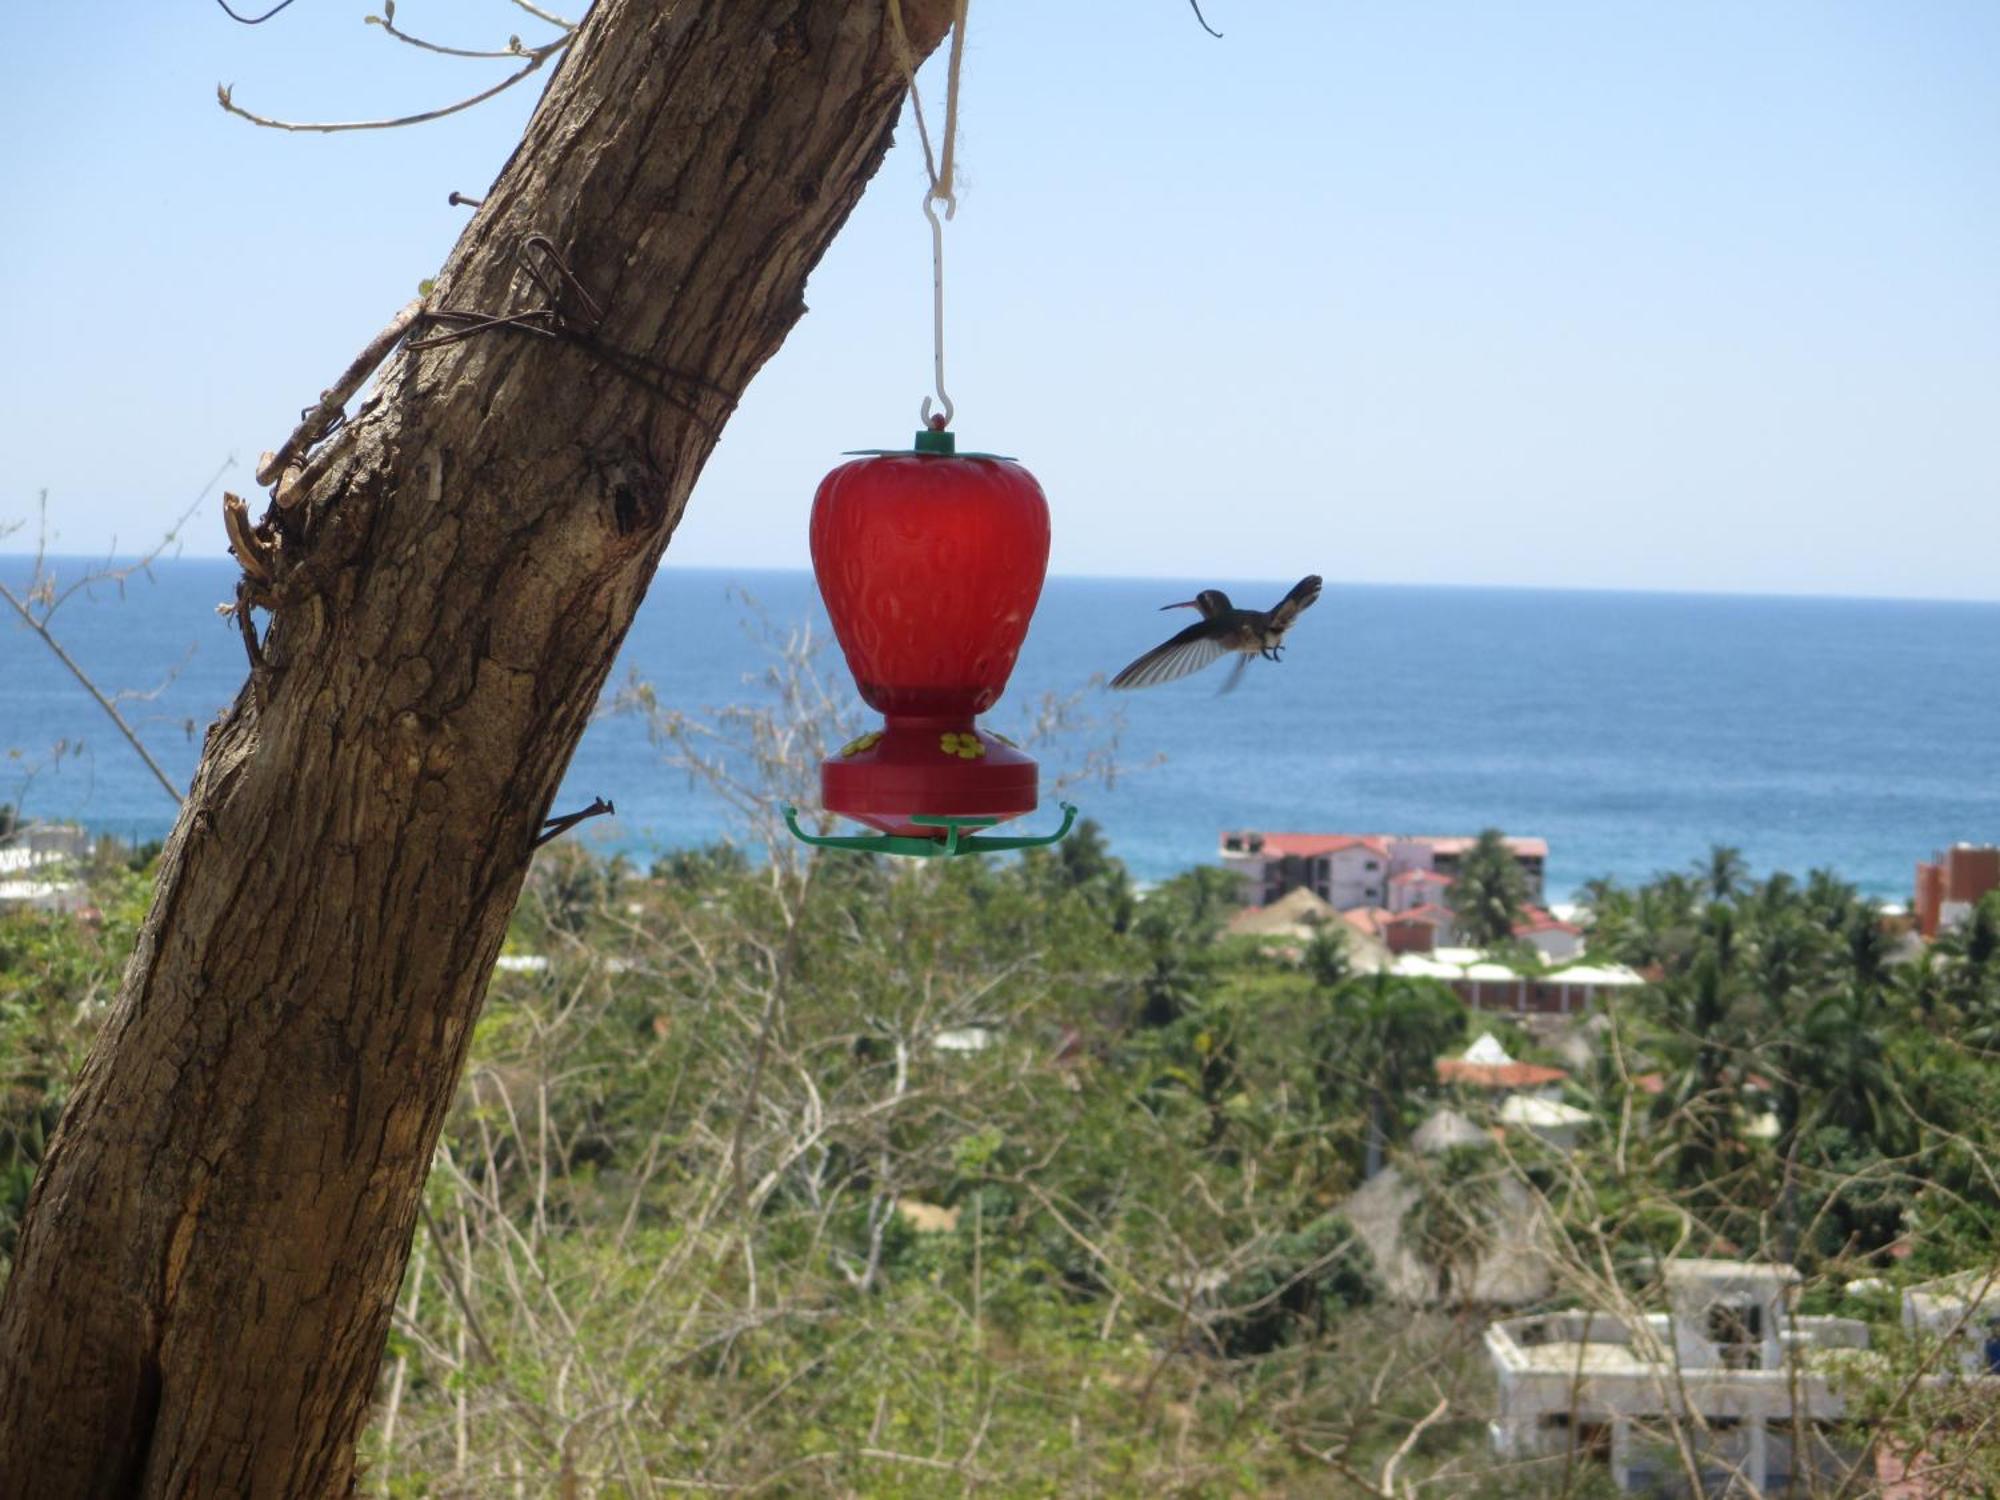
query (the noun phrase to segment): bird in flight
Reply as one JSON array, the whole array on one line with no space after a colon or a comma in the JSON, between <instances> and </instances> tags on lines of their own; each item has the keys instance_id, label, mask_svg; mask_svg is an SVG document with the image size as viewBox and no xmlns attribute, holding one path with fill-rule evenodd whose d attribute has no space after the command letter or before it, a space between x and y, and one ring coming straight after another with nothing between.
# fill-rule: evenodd
<instances>
[{"instance_id":1,"label":"bird in flight","mask_svg":"<svg viewBox=\"0 0 2000 1500\"><path fill-rule=\"evenodd\" d=\"M1237 653L1236 663L1220 692L1234 690L1253 656L1279 661L1284 637L1301 612L1318 599L1323 581L1316 574L1300 580L1275 607L1267 611L1234 607L1225 592L1213 589L1201 591L1194 599L1162 607L1197 609L1203 618L1133 661L1109 682L1113 689L1139 688L1175 680L1208 666L1227 653Z\"/></svg>"}]
</instances>

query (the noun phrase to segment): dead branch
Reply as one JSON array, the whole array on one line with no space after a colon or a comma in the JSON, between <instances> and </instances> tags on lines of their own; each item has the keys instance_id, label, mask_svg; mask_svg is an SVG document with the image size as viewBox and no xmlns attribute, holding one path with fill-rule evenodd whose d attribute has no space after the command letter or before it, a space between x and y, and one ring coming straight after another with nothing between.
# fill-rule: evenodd
<instances>
[{"instance_id":1,"label":"dead branch","mask_svg":"<svg viewBox=\"0 0 2000 1500\"><path fill-rule=\"evenodd\" d=\"M403 306L383 329L375 335L313 406L303 412L298 425L277 451L261 456L256 474L257 484L268 486L278 481L294 461L302 457L327 433L353 395L400 341L422 309L421 297ZM281 506L287 496L280 494Z\"/></svg>"}]
</instances>

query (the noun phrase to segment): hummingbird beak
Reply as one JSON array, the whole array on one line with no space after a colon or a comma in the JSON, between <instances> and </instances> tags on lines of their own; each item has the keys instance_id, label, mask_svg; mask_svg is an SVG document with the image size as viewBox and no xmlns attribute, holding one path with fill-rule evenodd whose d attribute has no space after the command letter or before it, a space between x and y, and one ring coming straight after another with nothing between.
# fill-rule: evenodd
<instances>
[{"instance_id":1,"label":"hummingbird beak","mask_svg":"<svg viewBox=\"0 0 2000 1500\"><path fill-rule=\"evenodd\" d=\"M1160 607L1162 612L1166 610L1177 608L1199 608L1199 600L1188 600L1174 603Z\"/></svg>"}]
</instances>

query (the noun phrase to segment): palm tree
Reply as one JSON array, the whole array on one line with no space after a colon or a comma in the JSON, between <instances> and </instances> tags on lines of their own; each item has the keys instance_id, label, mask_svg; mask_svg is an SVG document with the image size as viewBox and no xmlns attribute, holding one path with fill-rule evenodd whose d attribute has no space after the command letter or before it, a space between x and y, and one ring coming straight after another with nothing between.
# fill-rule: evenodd
<instances>
[{"instance_id":1,"label":"palm tree","mask_svg":"<svg viewBox=\"0 0 2000 1500\"><path fill-rule=\"evenodd\" d=\"M1435 1086L1437 1056L1462 1035L1464 1011L1454 995L1431 983L1383 973L1350 981L1335 992L1314 1044L1322 1098L1331 1104L1353 1099L1366 1111L1363 1177L1376 1175L1403 1103Z\"/></svg>"},{"instance_id":2,"label":"palm tree","mask_svg":"<svg viewBox=\"0 0 2000 1500\"><path fill-rule=\"evenodd\" d=\"M1769 1018L1781 1022L1790 1015L1792 998L1817 971L1818 943L1813 929L1796 920L1782 920L1765 926L1756 947L1752 968L1757 996Z\"/></svg>"},{"instance_id":3,"label":"palm tree","mask_svg":"<svg viewBox=\"0 0 2000 1500\"><path fill-rule=\"evenodd\" d=\"M1353 976L1352 960L1344 924L1326 921L1315 928L1304 955L1304 964L1318 989L1335 990Z\"/></svg>"},{"instance_id":4,"label":"palm tree","mask_svg":"<svg viewBox=\"0 0 2000 1500\"><path fill-rule=\"evenodd\" d=\"M1879 990L1883 982L1889 953L1889 941L1878 916L1864 906L1858 906L1850 913L1843 929L1846 967L1854 982L1870 992Z\"/></svg>"},{"instance_id":5,"label":"palm tree","mask_svg":"<svg viewBox=\"0 0 2000 1500\"><path fill-rule=\"evenodd\" d=\"M1716 1170L1732 1132L1733 1087L1729 1069L1734 1044L1733 1001L1725 969L1712 949L1699 954L1689 973L1654 987L1654 1004L1666 1033L1661 1049L1670 1065L1669 1086L1662 1092L1655 1112L1676 1136L1675 1161L1682 1181L1705 1179Z\"/></svg>"},{"instance_id":6,"label":"palm tree","mask_svg":"<svg viewBox=\"0 0 2000 1500\"><path fill-rule=\"evenodd\" d=\"M1950 1000L1962 1015L1978 1015L2000 1009L2000 895L1989 894L1975 906L1968 922L1938 935L1931 951L1949 963L1950 973L1947 989Z\"/></svg>"},{"instance_id":7,"label":"palm tree","mask_svg":"<svg viewBox=\"0 0 2000 1500\"><path fill-rule=\"evenodd\" d=\"M1885 1155L1894 1155L1902 1147L1906 1124L1898 1106L1887 1013L1878 995L1858 983L1850 983L1823 997L1807 1012L1799 1026L1792 1071L1803 1093L1803 1112L1812 1122L1837 1125L1869 1140Z\"/></svg>"},{"instance_id":8,"label":"palm tree","mask_svg":"<svg viewBox=\"0 0 2000 1500\"><path fill-rule=\"evenodd\" d=\"M1633 893L1608 877L1597 877L1583 883L1578 892L1578 899L1589 911L1589 942L1594 951L1622 955L1627 949L1636 914L1636 901Z\"/></svg>"},{"instance_id":9,"label":"palm tree","mask_svg":"<svg viewBox=\"0 0 2000 1500\"><path fill-rule=\"evenodd\" d=\"M1748 882L1748 865L1739 848L1722 844L1713 844L1705 860L1696 862L1696 874L1709 899L1716 902L1727 902L1739 894Z\"/></svg>"},{"instance_id":10,"label":"palm tree","mask_svg":"<svg viewBox=\"0 0 2000 1500\"><path fill-rule=\"evenodd\" d=\"M1805 906L1814 919L1829 931L1837 931L1844 925L1858 900L1857 888L1825 869L1814 869L1809 874L1803 896Z\"/></svg>"},{"instance_id":11,"label":"palm tree","mask_svg":"<svg viewBox=\"0 0 2000 1500\"><path fill-rule=\"evenodd\" d=\"M1696 941L1700 890L1691 878L1678 872L1668 872L1640 888L1622 943L1613 949L1619 958L1640 968L1658 967L1671 972L1683 971Z\"/></svg>"},{"instance_id":12,"label":"palm tree","mask_svg":"<svg viewBox=\"0 0 2000 1500\"><path fill-rule=\"evenodd\" d=\"M1710 902L1703 914L1701 935L1721 971L1727 974L1735 969L1738 957L1737 944L1737 921L1734 909L1718 900Z\"/></svg>"},{"instance_id":13,"label":"palm tree","mask_svg":"<svg viewBox=\"0 0 2000 1500\"><path fill-rule=\"evenodd\" d=\"M1197 867L1169 880L1149 894L1129 928L1143 955L1140 985L1143 999L1140 1020L1151 1027L1168 1024L1205 996L1213 984L1218 961L1214 943L1234 905L1239 886L1236 877L1215 867Z\"/></svg>"},{"instance_id":14,"label":"palm tree","mask_svg":"<svg viewBox=\"0 0 2000 1500\"><path fill-rule=\"evenodd\" d=\"M1795 911L1801 903L1802 897L1797 881L1788 872L1778 871L1755 887L1751 899L1757 909L1760 920L1772 920Z\"/></svg>"},{"instance_id":15,"label":"palm tree","mask_svg":"<svg viewBox=\"0 0 2000 1500\"><path fill-rule=\"evenodd\" d=\"M1461 934L1475 946L1490 946L1510 940L1528 899L1527 881L1503 834L1497 829L1484 830L1461 860L1449 897Z\"/></svg>"}]
</instances>

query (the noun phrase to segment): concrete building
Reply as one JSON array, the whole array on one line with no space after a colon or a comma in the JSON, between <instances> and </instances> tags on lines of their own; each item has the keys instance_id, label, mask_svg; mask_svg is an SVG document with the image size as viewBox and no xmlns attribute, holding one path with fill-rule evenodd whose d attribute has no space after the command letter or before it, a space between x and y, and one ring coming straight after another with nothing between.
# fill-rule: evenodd
<instances>
[{"instance_id":1,"label":"concrete building","mask_svg":"<svg viewBox=\"0 0 2000 1500\"><path fill-rule=\"evenodd\" d=\"M1266 905L1303 885L1337 908L1378 907L1394 910L1437 904L1438 882L1404 882L1409 894L1392 896L1395 878L1413 872L1455 879L1465 853L1477 842L1473 837L1369 834L1315 834L1225 831L1218 851L1223 865L1241 878L1245 905ZM1512 837L1506 841L1525 877L1531 901L1541 901L1547 852L1545 839Z\"/></svg>"},{"instance_id":2,"label":"concrete building","mask_svg":"<svg viewBox=\"0 0 2000 1500\"><path fill-rule=\"evenodd\" d=\"M1699 1460L1705 1487L1721 1492L1734 1481L1745 1494L1782 1492L1812 1470L1825 1476L1839 1473L1858 1453L1845 1450L1835 1427L1845 1408L1830 1380L1826 1352L1866 1348L1867 1326L1855 1320L1794 1316L1789 1303L1799 1275L1789 1267L1687 1259L1664 1267L1668 1312L1629 1318L1575 1311L1504 1320L1489 1326L1484 1339L1498 1382L1498 1413L1489 1430L1495 1451L1510 1458L1574 1453L1607 1464L1620 1490L1643 1492L1685 1487L1684 1471L1670 1432L1690 1430L1695 1413L1706 1423ZM1796 1396L1810 1451L1797 1454Z\"/></svg>"},{"instance_id":3,"label":"concrete building","mask_svg":"<svg viewBox=\"0 0 2000 1500\"><path fill-rule=\"evenodd\" d=\"M1553 1148L1564 1151L1574 1150L1595 1121L1588 1112L1558 1100L1522 1094L1514 1094L1507 1097L1496 1112L1496 1117L1503 1127L1531 1134Z\"/></svg>"},{"instance_id":4,"label":"concrete building","mask_svg":"<svg viewBox=\"0 0 2000 1500\"><path fill-rule=\"evenodd\" d=\"M1802 1490L1810 1474L1824 1481L1844 1474L1866 1451L1869 1435L1846 1426L1839 1373L1868 1362L1869 1329L1858 1320L1800 1315L1793 1310L1799 1274L1788 1266L1715 1260L1679 1260L1662 1268L1668 1311L1627 1317L1577 1310L1502 1320L1489 1326L1484 1339L1498 1384L1497 1414L1489 1430L1495 1452L1514 1458L1571 1454L1606 1464L1621 1491L1686 1493L1686 1466L1673 1440L1676 1430L1690 1440L1705 1491L1778 1495ZM1932 1283L1904 1294L1904 1323L1913 1330L1960 1339L1965 1347L1957 1372L1926 1377L1926 1383L1968 1379L1991 1381L2000 1399L2000 1376L1987 1372L1982 1298L1994 1285L1989 1278L1975 1285Z\"/></svg>"},{"instance_id":5,"label":"concrete building","mask_svg":"<svg viewBox=\"0 0 2000 1500\"><path fill-rule=\"evenodd\" d=\"M1990 1271L1970 1271L1924 1283L1904 1292L1901 1322L1908 1333L1948 1341L1952 1348L1949 1361L1962 1374L2000 1376L2000 1277Z\"/></svg>"},{"instance_id":6,"label":"concrete building","mask_svg":"<svg viewBox=\"0 0 2000 1500\"><path fill-rule=\"evenodd\" d=\"M2000 887L2000 847L1960 843L1917 865L1913 909L1921 936L1927 940L1970 919L1972 908L1988 893Z\"/></svg>"}]
</instances>

